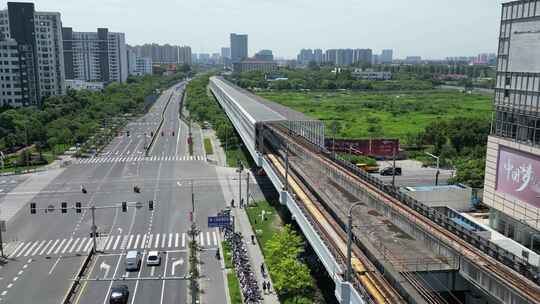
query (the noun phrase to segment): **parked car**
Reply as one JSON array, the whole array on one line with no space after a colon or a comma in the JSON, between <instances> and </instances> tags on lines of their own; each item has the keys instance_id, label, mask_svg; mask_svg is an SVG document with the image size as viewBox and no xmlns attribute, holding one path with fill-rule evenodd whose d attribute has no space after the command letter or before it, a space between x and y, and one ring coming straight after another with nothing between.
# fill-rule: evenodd
<instances>
[{"instance_id":1,"label":"parked car","mask_svg":"<svg viewBox=\"0 0 540 304\"><path fill-rule=\"evenodd\" d=\"M119 285L111 288L111 291L109 299L109 303L112 304L128 304L129 292L128 286L124 285Z\"/></svg>"},{"instance_id":2,"label":"parked car","mask_svg":"<svg viewBox=\"0 0 540 304\"><path fill-rule=\"evenodd\" d=\"M380 171L380 175L385 176L390 176L394 175L397 176L401 176L402 174L402 169L399 167L395 167L395 173L393 167L386 167Z\"/></svg>"},{"instance_id":3,"label":"parked car","mask_svg":"<svg viewBox=\"0 0 540 304\"><path fill-rule=\"evenodd\" d=\"M159 253L159 251L150 251L148 254L146 262L147 266L159 266L161 262L161 257Z\"/></svg>"}]
</instances>

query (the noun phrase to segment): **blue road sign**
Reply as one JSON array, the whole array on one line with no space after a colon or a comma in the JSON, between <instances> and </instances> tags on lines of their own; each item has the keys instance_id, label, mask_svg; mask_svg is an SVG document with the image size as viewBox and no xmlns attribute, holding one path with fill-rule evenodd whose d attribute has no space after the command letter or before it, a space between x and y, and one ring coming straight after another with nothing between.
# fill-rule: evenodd
<instances>
[{"instance_id":1,"label":"blue road sign","mask_svg":"<svg viewBox=\"0 0 540 304\"><path fill-rule=\"evenodd\" d=\"M210 228L221 227L225 227L229 226L231 221L230 216L226 215L222 216L209 216L208 219L208 227Z\"/></svg>"}]
</instances>

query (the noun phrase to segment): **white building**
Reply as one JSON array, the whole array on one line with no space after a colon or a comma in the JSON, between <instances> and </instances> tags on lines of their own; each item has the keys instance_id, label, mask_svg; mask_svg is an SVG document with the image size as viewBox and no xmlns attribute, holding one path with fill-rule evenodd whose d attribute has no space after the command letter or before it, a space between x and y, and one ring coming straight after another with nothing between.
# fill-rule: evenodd
<instances>
[{"instance_id":1,"label":"white building","mask_svg":"<svg viewBox=\"0 0 540 304\"><path fill-rule=\"evenodd\" d=\"M103 90L104 86L105 85L101 82L91 82L80 80L66 80L66 87L67 89L78 90L82 90L99 91Z\"/></svg>"},{"instance_id":2,"label":"white building","mask_svg":"<svg viewBox=\"0 0 540 304\"><path fill-rule=\"evenodd\" d=\"M41 104L47 96L65 94L65 79L60 13L52 12L35 12L33 3L25 3L9 2L7 9L0 11L0 52L5 60L0 60L0 79L3 84L0 88L0 105L7 105L16 107Z\"/></svg>"},{"instance_id":3,"label":"white building","mask_svg":"<svg viewBox=\"0 0 540 304\"><path fill-rule=\"evenodd\" d=\"M118 82L122 83L127 80L128 70L127 54L124 33L109 32L107 28L98 28L96 32L76 32L66 26L62 31L64 48L65 68L66 78L94 82L100 82L105 83Z\"/></svg>"},{"instance_id":4,"label":"white building","mask_svg":"<svg viewBox=\"0 0 540 304\"><path fill-rule=\"evenodd\" d=\"M392 76L392 72L379 71L381 72L374 71L371 69L361 70L363 69L355 69L351 74L354 78L358 79L369 80L391 80Z\"/></svg>"}]
</instances>

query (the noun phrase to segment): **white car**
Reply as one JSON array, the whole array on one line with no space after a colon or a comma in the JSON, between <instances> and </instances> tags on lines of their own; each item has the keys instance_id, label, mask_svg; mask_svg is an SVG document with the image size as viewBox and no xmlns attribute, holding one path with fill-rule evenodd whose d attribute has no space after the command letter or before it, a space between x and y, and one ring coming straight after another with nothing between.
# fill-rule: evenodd
<instances>
[{"instance_id":1,"label":"white car","mask_svg":"<svg viewBox=\"0 0 540 304\"><path fill-rule=\"evenodd\" d=\"M146 263L148 267L149 266L159 266L161 262L161 257L159 251L150 251L148 254Z\"/></svg>"}]
</instances>

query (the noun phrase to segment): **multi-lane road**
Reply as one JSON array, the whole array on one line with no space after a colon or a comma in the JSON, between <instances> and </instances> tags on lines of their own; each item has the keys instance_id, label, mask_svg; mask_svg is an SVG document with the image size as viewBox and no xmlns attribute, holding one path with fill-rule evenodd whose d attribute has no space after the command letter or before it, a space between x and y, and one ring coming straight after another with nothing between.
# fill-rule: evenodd
<instances>
[{"instance_id":1,"label":"multi-lane road","mask_svg":"<svg viewBox=\"0 0 540 304\"><path fill-rule=\"evenodd\" d=\"M225 206L222 190L214 167L208 164L202 147L196 146L191 156L187 145L188 126L178 118L185 83L180 83L164 92L146 115L133 121L99 154L92 158L76 160L32 198L38 208L37 214L31 214L28 202L8 221L8 230L3 237L8 259L0 267L0 303L60 303L92 247L92 240L89 235L92 221L90 210L84 209L79 213L70 207L81 201L82 206L111 207L96 210L96 223L100 236L98 240L99 253L95 255L89 264L82 283L73 297L73 303L108 303L111 287L120 284L127 285L130 292L129 303L184 303L188 297L186 276L188 267L189 213L192 208L192 188L195 196L195 220L200 228L198 241L203 250L216 251L220 241L220 235L215 229L206 227L207 215L213 215ZM128 250L139 250L143 256L141 271L127 272L124 265L125 255ZM149 250L159 250L162 260L161 266L148 267L144 261ZM225 300L223 282L214 282L216 287L206 292L222 293ZM61 202L66 202L69 208L66 213L60 213ZM151 135L156 137L146 156L145 148L152 140ZM127 212L122 212L122 202L127 202ZM154 200L154 207L151 211L147 203ZM194 134L196 144L203 141ZM140 194L134 191L134 186L140 187ZM14 191L6 196L22 195ZM83 185L87 193L80 191Z\"/></svg>"}]
</instances>

